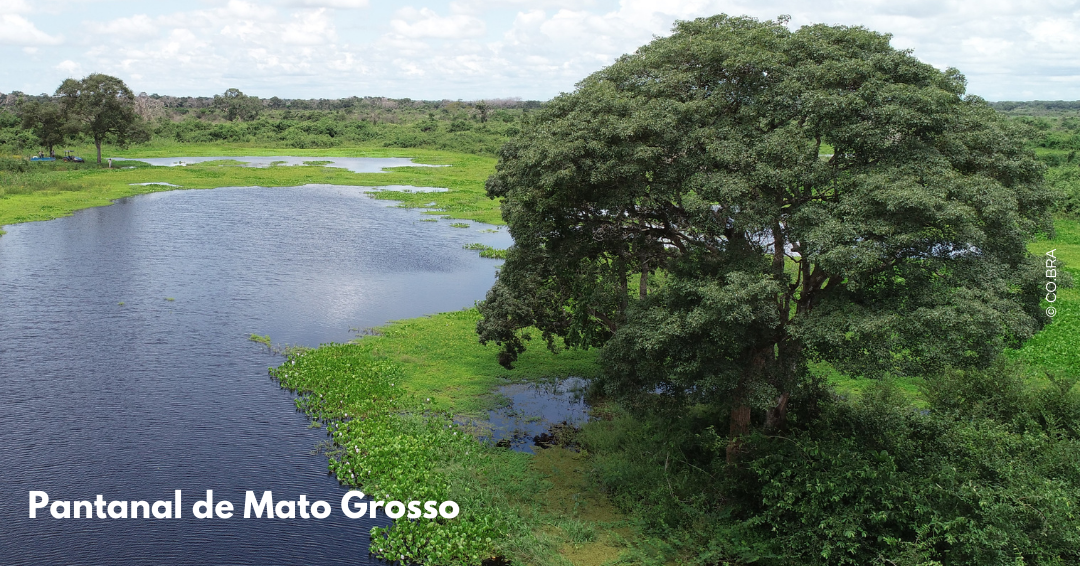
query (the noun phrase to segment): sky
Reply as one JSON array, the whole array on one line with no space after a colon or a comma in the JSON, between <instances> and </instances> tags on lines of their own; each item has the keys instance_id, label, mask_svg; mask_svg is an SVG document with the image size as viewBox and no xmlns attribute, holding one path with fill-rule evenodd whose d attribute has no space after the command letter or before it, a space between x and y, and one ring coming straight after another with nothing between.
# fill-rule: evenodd
<instances>
[{"instance_id":1,"label":"sky","mask_svg":"<svg viewBox=\"0 0 1080 566\"><path fill-rule=\"evenodd\" d=\"M235 87L252 96L291 98L338 98L352 96L387 96L395 98L473 100L514 97L541 101L571 90L579 80L657 37L669 35L673 22L723 13L772 20L783 14L791 16L789 28L815 23L861 26L893 35L892 45L942 69L955 66L968 77L968 92L990 100L1080 100L1080 0L1029 2L993 0L734 0L403 0L395 3L378 0L158 0L154 2L103 0L0 0L0 92L52 93L64 79L100 72L120 77L135 92L207 97Z\"/></svg>"}]
</instances>

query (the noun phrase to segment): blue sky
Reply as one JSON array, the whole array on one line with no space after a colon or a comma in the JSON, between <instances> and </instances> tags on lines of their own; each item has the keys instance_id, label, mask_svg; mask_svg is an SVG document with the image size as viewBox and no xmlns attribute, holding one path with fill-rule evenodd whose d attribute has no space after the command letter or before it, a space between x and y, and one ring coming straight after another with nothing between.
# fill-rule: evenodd
<instances>
[{"instance_id":1,"label":"blue sky","mask_svg":"<svg viewBox=\"0 0 1080 566\"><path fill-rule=\"evenodd\" d=\"M656 36L668 34L673 21L723 13L769 19L789 13L792 28L809 23L858 25L893 34L893 44L938 67L955 66L968 76L970 92L991 100L1080 100L1080 1L1048 0L1037 4L995 0L843 1L727 0L476 0L383 2L379 0L203 0L142 2L99 0L66 0L59 2L0 0L0 92L52 93L64 78L102 72L120 77L136 92L182 95L211 95L232 87L260 96L335 98L355 95L468 100L514 97L545 100L570 89L580 79Z\"/></svg>"}]
</instances>

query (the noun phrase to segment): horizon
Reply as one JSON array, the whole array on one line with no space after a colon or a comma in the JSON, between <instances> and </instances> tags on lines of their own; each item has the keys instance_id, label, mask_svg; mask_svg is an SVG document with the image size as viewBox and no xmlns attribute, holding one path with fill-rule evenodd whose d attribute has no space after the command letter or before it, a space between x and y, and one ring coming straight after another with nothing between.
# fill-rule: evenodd
<instances>
[{"instance_id":1,"label":"horizon","mask_svg":"<svg viewBox=\"0 0 1080 566\"><path fill-rule=\"evenodd\" d=\"M488 102L505 103L509 106L536 103L547 103L552 99L523 99L519 97L463 99L436 98L426 99L407 97L398 98L376 95L350 95L334 98L322 97L304 98L306 97L290 98L281 97L274 95L263 97L242 93L248 96L252 96L262 101L268 101L276 97L284 102L301 100L306 101L333 101L353 99L363 100L368 99L418 102L423 103L443 103L458 102L466 104L474 104L480 102ZM168 97L180 100L194 99L201 100L212 100L223 93L216 93L208 95L194 95L176 94L140 91L136 92L132 89L136 97L163 98ZM1041 104L1074 103L1080 104L1080 99L1072 100L1059 99L1055 100L1043 99L1031 99L1029 100L987 100L992 104ZM0 91L0 100L7 96L18 94L30 97L56 97L57 95L45 92L35 94L14 90L9 92ZM3 100L0 105L8 105L7 101Z\"/></svg>"}]
</instances>

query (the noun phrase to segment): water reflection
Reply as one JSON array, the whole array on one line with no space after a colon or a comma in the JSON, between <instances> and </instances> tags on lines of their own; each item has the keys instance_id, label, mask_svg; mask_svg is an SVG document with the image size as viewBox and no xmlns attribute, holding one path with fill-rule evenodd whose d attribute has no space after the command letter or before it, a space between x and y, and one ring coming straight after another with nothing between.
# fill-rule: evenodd
<instances>
[{"instance_id":1,"label":"water reflection","mask_svg":"<svg viewBox=\"0 0 1080 566\"><path fill-rule=\"evenodd\" d=\"M489 420L478 426L490 426L490 432L486 434L491 441L518 451L533 452L536 437L549 433L553 427L564 423L571 426L579 426L588 420L588 406L584 401L583 396L587 383L582 378L573 377L548 383L514 383L502 386L495 392L506 399L507 404L497 409L488 412Z\"/></svg>"},{"instance_id":2,"label":"water reflection","mask_svg":"<svg viewBox=\"0 0 1080 566\"><path fill-rule=\"evenodd\" d=\"M295 411L291 395L279 390L265 371L280 360L247 338L252 334L269 335L275 342L308 345L351 339L350 328L470 306L491 286L497 264L461 247L473 241L506 248L508 234L449 228L449 221L423 222L421 213L376 200L355 187L315 185L289 188L229 188L148 194L52 221L8 226L0 242L0 382L5 390L0 416L0 448L4 455L0 501L0 564L353 564L374 562L367 557L369 520L346 520L336 507L344 491L327 473L325 457L311 451L326 436ZM44 490L54 499L168 499L176 488L184 491L184 518L167 520L28 519L28 491ZM300 494L330 502L335 512L324 520L193 519L189 506L208 489L240 506L246 490L272 490L276 498L296 499Z\"/></svg>"}]
</instances>

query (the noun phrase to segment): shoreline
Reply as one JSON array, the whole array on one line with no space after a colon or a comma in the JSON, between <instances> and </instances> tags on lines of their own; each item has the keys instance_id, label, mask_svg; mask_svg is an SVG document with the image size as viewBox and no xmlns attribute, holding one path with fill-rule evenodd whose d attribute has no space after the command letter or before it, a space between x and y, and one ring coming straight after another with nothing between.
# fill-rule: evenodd
<instances>
[{"instance_id":1,"label":"shoreline","mask_svg":"<svg viewBox=\"0 0 1080 566\"><path fill-rule=\"evenodd\" d=\"M0 236L5 225L47 220L70 215L77 210L112 204L117 199L148 193L182 189L208 189L226 186L256 186L279 187L321 184L373 187L393 186L444 187L446 192L372 191L373 198L399 201L401 207L430 209L425 213L451 218L503 225L498 203L487 198L484 189L484 181L494 169L495 158L429 150L414 151L386 148L357 148L326 150L295 150L294 157L410 157L419 165L447 165L443 167L394 167L375 173L354 173L345 169L315 165L266 168L236 166L212 162L208 165L196 164L184 167L140 166L131 169L86 167L75 169L41 169L26 174L6 173L0 176ZM282 150L270 149L259 152L252 148L228 146L221 147L193 146L184 150L189 156L219 156L225 158L251 154L280 155ZM152 158L155 151L126 150L112 156L136 160L140 157ZM143 183L170 183L174 186Z\"/></svg>"},{"instance_id":2,"label":"shoreline","mask_svg":"<svg viewBox=\"0 0 1080 566\"><path fill-rule=\"evenodd\" d=\"M526 383L573 375L596 375L596 351L567 350L555 355L540 346L526 351L511 372L496 363L496 345L480 346L473 331L480 313L472 308L392 322L371 330L370 334L348 344L328 344L291 355L269 373L281 386L297 395L297 407L330 433L335 448L328 452L330 470L342 485L388 501L413 499L454 500L462 510L459 518L447 522L396 521L392 527L373 529L371 552L381 557L431 565L474 563L497 557L537 565L561 559L577 564L599 564L619 558L627 538L634 539L638 529L587 477L586 453L559 446L537 449L535 454L514 451L475 438L476 430L455 417L478 414L491 406L493 390L509 381Z\"/></svg>"}]
</instances>

